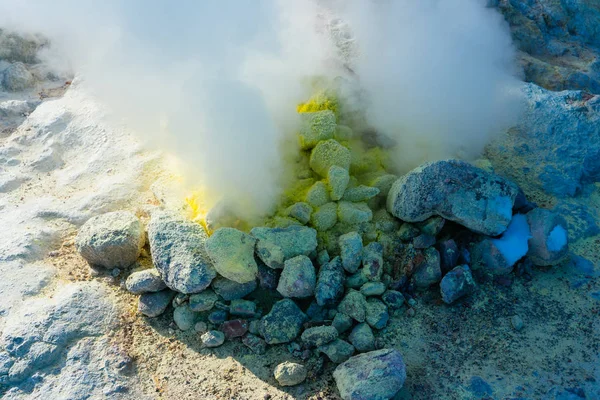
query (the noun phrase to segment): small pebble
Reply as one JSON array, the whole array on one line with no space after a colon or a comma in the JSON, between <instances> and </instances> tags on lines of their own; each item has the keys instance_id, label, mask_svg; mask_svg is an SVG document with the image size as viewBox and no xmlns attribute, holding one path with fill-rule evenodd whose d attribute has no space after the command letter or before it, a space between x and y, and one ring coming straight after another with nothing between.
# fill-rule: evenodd
<instances>
[{"instance_id":1,"label":"small pebble","mask_svg":"<svg viewBox=\"0 0 600 400\"><path fill-rule=\"evenodd\" d=\"M511 323L513 327L516 331L520 331L523 329L524 323L522 319L517 315L516 315L511 318Z\"/></svg>"},{"instance_id":2,"label":"small pebble","mask_svg":"<svg viewBox=\"0 0 600 400\"><path fill-rule=\"evenodd\" d=\"M417 301L413 298L409 298L407 301L408 305L412 307L414 307L417 303Z\"/></svg>"},{"instance_id":3,"label":"small pebble","mask_svg":"<svg viewBox=\"0 0 600 400\"><path fill-rule=\"evenodd\" d=\"M306 379L307 375L307 370L303 365L289 362L285 362L278 365L275 369L274 374L275 378L281 386L293 386L298 384L302 382Z\"/></svg>"},{"instance_id":4,"label":"small pebble","mask_svg":"<svg viewBox=\"0 0 600 400\"><path fill-rule=\"evenodd\" d=\"M194 327L194 330L199 333L205 333L208 329L208 327L206 323L202 321L198 322L197 322Z\"/></svg>"},{"instance_id":5,"label":"small pebble","mask_svg":"<svg viewBox=\"0 0 600 400\"><path fill-rule=\"evenodd\" d=\"M415 312L414 308L409 308L408 310L407 308L406 315L409 317L413 317L415 316Z\"/></svg>"},{"instance_id":6,"label":"small pebble","mask_svg":"<svg viewBox=\"0 0 600 400\"><path fill-rule=\"evenodd\" d=\"M223 344L225 340L225 336L222 332L213 330L205 333L201 336L201 340L205 347L217 347Z\"/></svg>"}]
</instances>

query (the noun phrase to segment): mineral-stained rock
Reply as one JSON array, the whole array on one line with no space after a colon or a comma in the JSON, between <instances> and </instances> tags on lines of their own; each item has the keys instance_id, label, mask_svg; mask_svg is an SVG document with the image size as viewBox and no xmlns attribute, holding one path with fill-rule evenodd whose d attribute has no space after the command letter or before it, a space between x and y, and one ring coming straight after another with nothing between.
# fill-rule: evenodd
<instances>
[{"instance_id":1,"label":"mineral-stained rock","mask_svg":"<svg viewBox=\"0 0 600 400\"><path fill-rule=\"evenodd\" d=\"M462 265L456 267L444 276L440 284L440 288L442 299L445 303L450 304L462 297L467 295L473 292L476 286L475 282L472 276L470 269L467 265Z\"/></svg>"},{"instance_id":2,"label":"mineral-stained rock","mask_svg":"<svg viewBox=\"0 0 600 400\"><path fill-rule=\"evenodd\" d=\"M353 329L348 337L351 344L360 352L364 352L371 351L375 349L375 337L371 328L367 323L360 323Z\"/></svg>"},{"instance_id":3,"label":"mineral-stained rock","mask_svg":"<svg viewBox=\"0 0 600 400\"><path fill-rule=\"evenodd\" d=\"M77 250L90 264L107 268L121 267L127 267L136 261L145 242L143 227L140 221L133 213L125 211L116 211L90 218L80 229L75 240Z\"/></svg>"},{"instance_id":4,"label":"mineral-stained rock","mask_svg":"<svg viewBox=\"0 0 600 400\"><path fill-rule=\"evenodd\" d=\"M418 236L419 234L419 230L412 224L408 223L404 223L399 229L397 233L398 238L403 241L409 241Z\"/></svg>"},{"instance_id":5,"label":"mineral-stained rock","mask_svg":"<svg viewBox=\"0 0 600 400\"><path fill-rule=\"evenodd\" d=\"M168 211L156 211L152 215L148 228L148 236L154 264L167 286L174 290L184 293L199 293L208 287L217 274L205 250L205 243L207 235L202 226L196 223L186 220L176 212Z\"/></svg>"},{"instance_id":6,"label":"mineral-stained rock","mask_svg":"<svg viewBox=\"0 0 600 400\"><path fill-rule=\"evenodd\" d=\"M310 205L314 207L319 207L331 201L326 183L319 181L314 183L308 191L306 195L306 202Z\"/></svg>"},{"instance_id":7,"label":"mineral-stained rock","mask_svg":"<svg viewBox=\"0 0 600 400\"><path fill-rule=\"evenodd\" d=\"M319 273L315 291L315 297L318 305L321 306L332 305L337 303L343 294L345 275L339 257L335 257L333 260L321 266Z\"/></svg>"},{"instance_id":8,"label":"mineral-stained rock","mask_svg":"<svg viewBox=\"0 0 600 400\"><path fill-rule=\"evenodd\" d=\"M333 139L319 142L311 152L310 161L309 160L310 166L315 172L321 176L326 177L331 166L336 165L345 169L348 170L350 166L351 158L351 151Z\"/></svg>"},{"instance_id":9,"label":"mineral-stained rock","mask_svg":"<svg viewBox=\"0 0 600 400\"><path fill-rule=\"evenodd\" d=\"M372 187L361 185L355 187L347 189L343 195L342 200L352 202L363 202L371 199L376 196L380 193L380 188Z\"/></svg>"},{"instance_id":10,"label":"mineral-stained rock","mask_svg":"<svg viewBox=\"0 0 600 400\"><path fill-rule=\"evenodd\" d=\"M417 249L424 249L434 245L436 243L436 239L435 236L430 235L426 234L422 234L413 239L413 246Z\"/></svg>"},{"instance_id":11,"label":"mineral-stained rock","mask_svg":"<svg viewBox=\"0 0 600 400\"><path fill-rule=\"evenodd\" d=\"M138 311L143 314L149 317L155 317L162 314L166 309L175 295L175 292L167 289L159 292L147 293L141 295L138 300Z\"/></svg>"},{"instance_id":12,"label":"mineral-stained rock","mask_svg":"<svg viewBox=\"0 0 600 400\"><path fill-rule=\"evenodd\" d=\"M356 273L361 264L363 252L363 245L361 236L356 232L349 232L339 237L340 256L344 269L350 273Z\"/></svg>"},{"instance_id":13,"label":"mineral-stained rock","mask_svg":"<svg viewBox=\"0 0 600 400\"><path fill-rule=\"evenodd\" d=\"M274 304L270 312L262 318L259 330L265 341L269 344L289 343L299 335L303 325L308 318L291 299L283 299Z\"/></svg>"},{"instance_id":14,"label":"mineral-stained rock","mask_svg":"<svg viewBox=\"0 0 600 400\"><path fill-rule=\"evenodd\" d=\"M189 306L191 310L198 312L207 311L213 308L215 304L218 299L217 295L212 289L207 289L199 293L194 294L189 297Z\"/></svg>"},{"instance_id":15,"label":"mineral-stained rock","mask_svg":"<svg viewBox=\"0 0 600 400\"><path fill-rule=\"evenodd\" d=\"M391 399L402 387L406 378L406 369L400 353L394 349L383 349L354 356L338 366L333 374L341 397L345 400L354 400L365 399L380 400Z\"/></svg>"},{"instance_id":16,"label":"mineral-stained rock","mask_svg":"<svg viewBox=\"0 0 600 400\"><path fill-rule=\"evenodd\" d=\"M567 226L565 221L559 214L547 209L537 208L527 213L527 220L531 230L531 238L529 241L529 250L527 255L535 265L545 266L554 265L563 260L568 254L568 247Z\"/></svg>"},{"instance_id":17,"label":"mineral-stained rock","mask_svg":"<svg viewBox=\"0 0 600 400\"><path fill-rule=\"evenodd\" d=\"M139 294L149 292L156 292L165 289L166 285L162 280L157 270L153 268L149 268L149 269L133 272L127 279L125 284L128 291L135 294Z\"/></svg>"},{"instance_id":18,"label":"mineral-stained rock","mask_svg":"<svg viewBox=\"0 0 600 400\"><path fill-rule=\"evenodd\" d=\"M208 315L208 321L213 324L218 325L222 324L226 321L228 317L228 313L224 310L215 310Z\"/></svg>"},{"instance_id":19,"label":"mineral-stained rock","mask_svg":"<svg viewBox=\"0 0 600 400\"><path fill-rule=\"evenodd\" d=\"M338 311L343 313L349 316L359 322L364 322L366 317L366 309L367 305L365 297L360 292L351 289L341 301L338 307Z\"/></svg>"},{"instance_id":20,"label":"mineral-stained rock","mask_svg":"<svg viewBox=\"0 0 600 400\"><path fill-rule=\"evenodd\" d=\"M416 263L414 272L412 277L416 287L424 289L440 281L442 277L439 252L434 248L430 248L425 250L423 259Z\"/></svg>"},{"instance_id":21,"label":"mineral-stained rock","mask_svg":"<svg viewBox=\"0 0 600 400\"><path fill-rule=\"evenodd\" d=\"M21 91L30 88L34 85L35 81L34 77L24 64L20 62L17 62L12 64L5 69L2 78L2 85L7 91L14 92Z\"/></svg>"},{"instance_id":22,"label":"mineral-stained rock","mask_svg":"<svg viewBox=\"0 0 600 400\"><path fill-rule=\"evenodd\" d=\"M350 176L348 170L339 166L334 165L330 167L327 175L327 179L329 187L330 192L330 196L332 200L337 201L341 199L345 192L347 187L350 180Z\"/></svg>"},{"instance_id":23,"label":"mineral-stained rock","mask_svg":"<svg viewBox=\"0 0 600 400\"><path fill-rule=\"evenodd\" d=\"M225 340L225 336L221 331L212 330L205 333L201 336L201 340L204 346L209 348L221 346Z\"/></svg>"},{"instance_id":24,"label":"mineral-stained rock","mask_svg":"<svg viewBox=\"0 0 600 400\"><path fill-rule=\"evenodd\" d=\"M302 333L301 337L302 341L306 346L311 347L318 347L328 343L338 338L338 332L336 328L332 326L318 326L316 327L308 328Z\"/></svg>"},{"instance_id":25,"label":"mineral-stained rock","mask_svg":"<svg viewBox=\"0 0 600 400\"><path fill-rule=\"evenodd\" d=\"M320 232L328 230L336 224L337 220L337 204L333 202L329 202L319 207L315 210L311 216L311 224L316 230Z\"/></svg>"},{"instance_id":26,"label":"mineral-stained rock","mask_svg":"<svg viewBox=\"0 0 600 400\"><path fill-rule=\"evenodd\" d=\"M313 296L316 284L316 272L311 260L306 256L301 255L285 261L285 265L280 277L277 290L281 295L285 297L304 298Z\"/></svg>"},{"instance_id":27,"label":"mineral-stained rock","mask_svg":"<svg viewBox=\"0 0 600 400\"><path fill-rule=\"evenodd\" d=\"M305 224L309 222L313 209L308 203L303 202L299 202L294 204L287 209L287 214L291 217L296 219L303 224Z\"/></svg>"},{"instance_id":28,"label":"mineral-stained rock","mask_svg":"<svg viewBox=\"0 0 600 400\"><path fill-rule=\"evenodd\" d=\"M274 375L278 383L282 386L294 386L302 382L306 379L307 375L307 370L303 365L289 362L285 362L280 364L275 368Z\"/></svg>"},{"instance_id":29,"label":"mineral-stained rock","mask_svg":"<svg viewBox=\"0 0 600 400\"><path fill-rule=\"evenodd\" d=\"M373 214L371 210L366 203L353 203L345 201L340 201L338 204L338 218L340 222L348 224L358 224L372 220Z\"/></svg>"},{"instance_id":30,"label":"mineral-stained rock","mask_svg":"<svg viewBox=\"0 0 600 400\"><path fill-rule=\"evenodd\" d=\"M257 239L256 248L256 252L259 257L267 266L275 269L279 269L283 268L285 260L301 255L308 256L317 248L317 233L315 229L303 226L290 226L286 228L273 228L259 227L251 229L251 235Z\"/></svg>"},{"instance_id":31,"label":"mineral-stained rock","mask_svg":"<svg viewBox=\"0 0 600 400\"><path fill-rule=\"evenodd\" d=\"M372 281L379 281L383 272L383 247L380 243L376 242L372 242L364 247L362 260L363 266L362 272L368 279Z\"/></svg>"},{"instance_id":32,"label":"mineral-stained rock","mask_svg":"<svg viewBox=\"0 0 600 400\"><path fill-rule=\"evenodd\" d=\"M366 316L366 321L372 328L377 329L383 329L387 325L389 318L387 307L381 300L375 298L367 299Z\"/></svg>"},{"instance_id":33,"label":"mineral-stained rock","mask_svg":"<svg viewBox=\"0 0 600 400\"><path fill-rule=\"evenodd\" d=\"M519 189L516 185L496 175L477 168L465 162L456 160L448 160L427 163L415 169L396 181L388 194L387 208L390 213L403 221L414 222L423 221L433 215L437 215L458 223L476 232L492 236L499 235L506 229L512 218L512 208Z\"/></svg>"},{"instance_id":34,"label":"mineral-stained rock","mask_svg":"<svg viewBox=\"0 0 600 400\"><path fill-rule=\"evenodd\" d=\"M322 140L332 139L336 130L336 118L334 113L330 110L320 111L300 114L302 121L302 126L299 135L300 146L302 150L308 150L313 148Z\"/></svg>"},{"instance_id":35,"label":"mineral-stained rock","mask_svg":"<svg viewBox=\"0 0 600 400\"><path fill-rule=\"evenodd\" d=\"M345 314L341 312L338 312L335 316L332 322L332 326L333 326L337 329L339 334L343 333L352 327L353 323L353 319Z\"/></svg>"},{"instance_id":36,"label":"mineral-stained rock","mask_svg":"<svg viewBox=\"0 0 600 400\"><path fill-rule=\"evenodd\" d=\"M229 311L231 315L239 316L242 317L249 318L253 317L256 313L256 303L248 300L236 299L237 300L232 300L229 307Z\"/></svg>"},{"instance_id":37,"label":"mineral-stained rock","mask_svg":"<svg viewBox=\"0 0 600 400\"><path fill-rule=\"evenodd\" d=\"M347 342L343 340L339 339L335 339L335 340L322 346L318 347L318 351L325 354L332 362L337 363L341 363L347 360L354 354L355 350L353 346Z\"/></svg>"},{"instance_id":38,"label":"mineral-stained rock","mask_svg":"<svg viewBox=\"0 0 600 400\"><path fill-rule=\"evenodd\" d=\"M229 339L240 337L246 334L248 330L248 321L240 319L236 319L234 320L225 321L221 326L220 330L224 333L226 338Z\"/></svg>"},{"instance_id":39,"label":"mineral-stained rock","mask_svg":"<svg viewBox=\"0 0 600 400\"><path fill-rule=\"evenodd\" d=\"M244 297L252 292L256 289L257 285L256 281L253 281L241 284L224 278L219 277L213 281L212 286L215 292L220 296L226 301L230 301L236 299L240 299Z\"/></svg>"},{"instance_id":40,"label":"mineral-stained rock","mask_svg":"<svg viewBox=\"0 0 600 400\"><path fill-rule=\"evenodd\" d=\"M230 280L240 283L245 283L255 280L258 273L258 268L254 256L254 249L256 242L255 238L237 229L224 227L216 230L206 241L206 251L209 257L212 261L214 267L220 275Z\"/></svg>"},{"instance_id":41,"label":"mineral-stained rock","mask_svg":"<svg viewBox=\"0 0 600 400\"><path fill-rule=\"evenodd\" d=\"M445 224L445 220L438 216L434 216L422 222L417 224L417 226L423 234L429 235L434 237L438 235L442 229Z\"/></svg>"}]
</instances>

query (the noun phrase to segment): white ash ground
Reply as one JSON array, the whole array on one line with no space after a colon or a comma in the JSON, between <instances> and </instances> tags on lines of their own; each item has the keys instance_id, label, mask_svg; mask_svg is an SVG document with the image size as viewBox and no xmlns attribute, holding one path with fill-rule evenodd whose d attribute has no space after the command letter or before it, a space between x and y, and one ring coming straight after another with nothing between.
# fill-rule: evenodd
<instances>
[{"instance_id":1,"label":"white ash ground","mask_svg":"<svg viewBox=\"0 0 600 400\"><path fill-rule=\"evenodd\" d=\"M66 281L82 280L92 296L102 285L122 314L117 328L98 329L85 338L69 339L56 362L34 372L35 378L7 390L6 398L62 398L100 398L108 396L131 398L196 398L200 392L206 398L260 398L266 394L274 398L338 398L331 376L332 364L309 366L308 380L299 387L279 389L272 374L276 365L292 358L285 346L271 347L263 357L254 355L240 343L228 343L214 350L200 349L198 334L178 331L172 324L171 314L150 321L135 315L136 298L114 285L115 279L107 277L92 285L89 269L75 253L71 238L77 227L93 215L116 209L135 209L153 201L148 191L155 174L154 158L139 151L134 141L121 131L114 131L100 122L96 106L75 88L69 90L64 98L45 101L17 130L2 140L4 171L26 178L2 198L1 219L5 228L2 235L3 287L3 327L25 325L32 315L47 313L47 297L62 298L70 293ZM556 398L579 395L598 386L598 320L598 298L597 239L592 237L571 244L572 251L593 261L591 265L579 260L546 271L534 270L531 281L516 276L483 284L473 296L456 306L444 306L427 292L416 299L413 318L397 312L382 335L383 345L397 347L405 358L408 376L404 389L415 398L482 398L489 389L492 397ZM37 170L33 162L57 146L64 149L57 166L49 170ZM98 314L110 318L114 310L91 298ZM518 313L525 323L519 333L511 327L511 317ZM556 200L542 193L534 193L539 204L552 205ZM582 206L596 211L597 188ZM41 301L21 303L23 297L39 297ZM105 347L107 333L114 347ZM121 362L130 367L120 371ZM84 370L87 375L73 373Z\"/></svg>"}]
</instances>

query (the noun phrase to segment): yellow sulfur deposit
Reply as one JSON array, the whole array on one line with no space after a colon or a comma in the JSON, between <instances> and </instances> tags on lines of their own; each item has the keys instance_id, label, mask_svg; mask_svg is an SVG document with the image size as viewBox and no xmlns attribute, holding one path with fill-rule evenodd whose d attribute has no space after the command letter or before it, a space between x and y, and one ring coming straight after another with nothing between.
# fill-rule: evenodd
<instances>
[{"instance_id":1,"label":"yellow sulfur deposit","mask_svg":"<svg viewBox=\"0 0 600 400\"><path fill-rule=\"evenodd\" d=\"M316 112L319 111L329 110L333 111L337 118L339 115L339 103L337 99L333 96L327 94L325 90L321 90L311 97L307 102L299 104L297 107L297 112L300 113Z\"/></svg>"},{"instance_id":2,"label":"yellow sulfur deposit","mask_svg":"<svg viewBox=\"0 0 600 400\"><path fill-rule=\"evenodd\" d=\"M206 224L206 216L209 210L205 201L205 194L203 190L195 190L190 193L185 199L186 203L189 207L190 216L192 220L199 223L208 231Z\"/></svg>"}]
</instances>

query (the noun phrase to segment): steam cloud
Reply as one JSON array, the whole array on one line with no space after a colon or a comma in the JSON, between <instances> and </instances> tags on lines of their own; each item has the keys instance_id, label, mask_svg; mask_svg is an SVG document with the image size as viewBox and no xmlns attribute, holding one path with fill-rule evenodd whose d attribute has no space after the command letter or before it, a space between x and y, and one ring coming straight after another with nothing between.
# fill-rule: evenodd
<instances>
[{"instance_id":1,"label":"steam cloud","mask_svg":"<svg viewBox=\"0 0 600 400\"><path fill-rule=\"evenodd\" d=\"M397 165L400 170L414 167L422 161L459 155L467 158L477 156L492 135L510 126L518 112L518 102L511 93L517 82L510 35L500 16L477 0L352 0L291 1L281 0L159 1L33 0L0 0L0 26L28 32L41 32L53 42L45 57L57 68L70 69L82 78L82 84L95 94L152 146L172 151L181 159L191 183L199 183L235 202L247 213L264 214L274 205L281 186L285 143L292 139L297 125L296 105L312 94L305 78L317 75L333 78L348 71L344 64L356 73L350 77L364 95L346 99L365 111L369 125L398 141ZM349 31L337 32L338 18L348 23Z\"/></svg>"}]
</instances>

